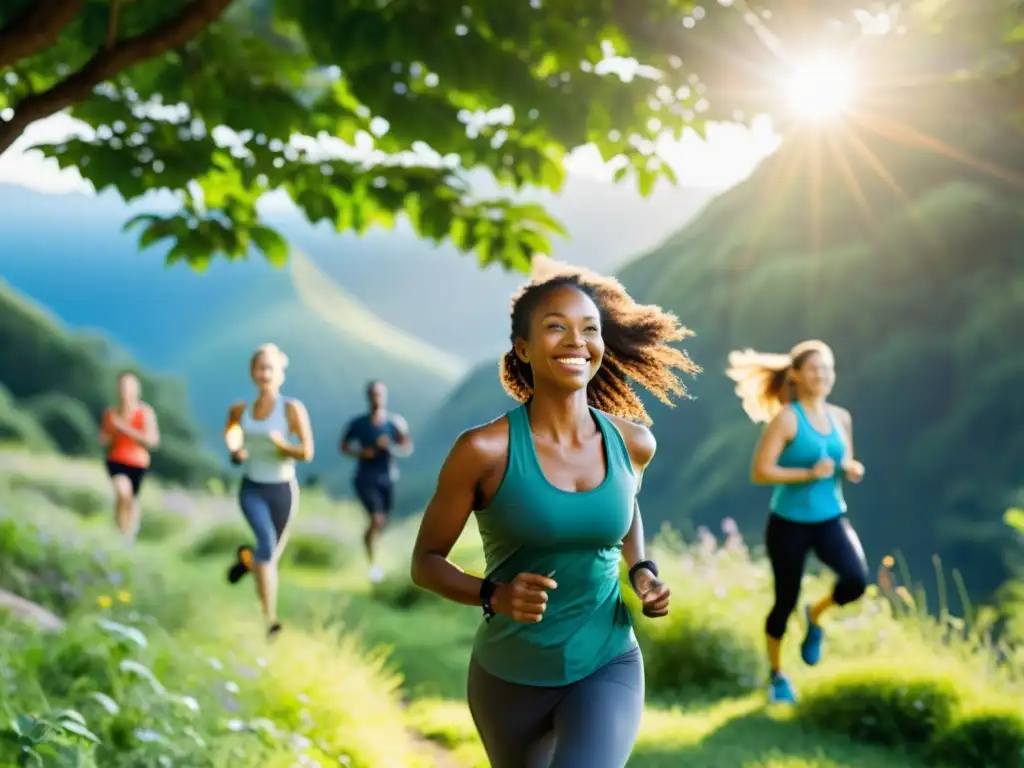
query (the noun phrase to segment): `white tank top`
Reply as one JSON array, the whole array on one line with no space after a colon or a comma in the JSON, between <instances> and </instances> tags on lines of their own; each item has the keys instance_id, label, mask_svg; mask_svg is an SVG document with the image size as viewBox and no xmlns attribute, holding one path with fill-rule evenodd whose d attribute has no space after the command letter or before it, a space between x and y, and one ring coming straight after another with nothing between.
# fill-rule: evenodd
<instances>
[{"instance_id":1,"label":"white tank top","mask_svg":"<svg viewBox=\"0 0 1024 768\"><path fill-rule=\"evenodd\" d=\"M277 432L283 437L287 437L290 431L286 411L286 404L289 399L279 395L267 419L259 420L252 417L253 403L247 406L239 422L244 434L244 446L248 456L243 466L244 477L255 482L266 483L289 482L295 478L295 460L289 457L281 457L269 436L273 432Z\"/></svg>"}]
</instances>

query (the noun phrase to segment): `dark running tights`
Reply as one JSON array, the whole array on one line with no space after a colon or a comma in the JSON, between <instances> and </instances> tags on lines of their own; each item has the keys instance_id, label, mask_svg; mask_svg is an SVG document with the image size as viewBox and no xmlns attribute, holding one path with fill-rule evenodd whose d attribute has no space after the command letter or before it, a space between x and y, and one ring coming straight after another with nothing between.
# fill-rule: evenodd
<instances>
[{"instance_id":1,"label":"dark running tights","mask_svg":"<svg viewBox=\"0 0 1024 768\"><path fill-rule=\"evenodd\" d=\"M489 674L471 659L468 686L469 708L492 768L623 768L627 763L637 736L644 704L645 681L642 656L639 648L635 647L578 682L557 687L536 687L503 681Z\"/></svg>"},{"instance_id":2,"label":"dark running tights","mask_svg":"<svg viewBox=\"0 0 1024 768\"><path fill-rule=\"evenodd\" d=\"M813 551L821 562L831 569L837 577L832 600L838 605L845 605L858 599L865 592L868 576L867 565L859 538L844 515L820 523L804 523L794 522L772 514L769 518L766 533L766 548L773 572L775 600L774 605L766 620L766 632L769 637L779 640L783 637L789 617L797 606L807 555Z\"/></svg>"}]
</instances>

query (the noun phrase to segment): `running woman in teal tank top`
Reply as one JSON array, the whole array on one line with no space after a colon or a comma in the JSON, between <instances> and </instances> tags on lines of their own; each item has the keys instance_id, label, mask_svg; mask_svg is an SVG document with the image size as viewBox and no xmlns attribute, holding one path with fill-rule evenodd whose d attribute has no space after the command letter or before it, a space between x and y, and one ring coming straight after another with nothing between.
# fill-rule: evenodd
<instances>
[{"instance_id":1,"label":"running woman in teal tank top","mask_svg":"<svg viewBox=\"0 0 1024 768\"><path fill-rule=\"evenodd\" d=\"M633 748L644 703L643 665L619 583L619 562L624 558L647 617L667 615L670 591L659 579L656 565L645 559L643 529L636 498L642 474L656 450L643 405L626 381L638 382L663 401L686 392L676 372L695 373L698 369L683 352L668 345L690 334L658 307L636 305L618 282L578 269L563 269L529 284L513 299L511 349L501 362L501 380L507 392L522 404L493 421L460 435L440 472L436 492L425 512L413 554L412 577L419 586L483 611L470 662L467 694L471 713L493 768L624 768ZM468 575L446 558L474 509L486 553L486 578Z\"/></svg>"},{"instance_id":2,"label":"running woman in teal tank top","mask_svg":"<svg viewBox=\"0 0 1024 768\"><path fill-rule=\"evenodd\" d=\"M775 485L766 533L766 547L774 578L775 601L766 621L766 639L771 674L768 693L771 701L795 703L795 690L781 669L781 643L789 617L797 606L806 560L811 551L838 576L833 593L805 609L807 628L801 648L802 660L813 667L820 659L824 634L819 622L823 613L833 605L845 605L858 599L866 589L868 571L860 541L846 518L846 506L840 477L859 483L864 474L864 466L854 458L851 413L826 401L835 383L834 357L830 348L821 341L806 341L796 346L788 356L759 354L751 350L731 353L728 375L737 383L736 390L748 415L755 421L769 421L756 450L752 470L753 483Z\"/></svg>"}]
</instances>

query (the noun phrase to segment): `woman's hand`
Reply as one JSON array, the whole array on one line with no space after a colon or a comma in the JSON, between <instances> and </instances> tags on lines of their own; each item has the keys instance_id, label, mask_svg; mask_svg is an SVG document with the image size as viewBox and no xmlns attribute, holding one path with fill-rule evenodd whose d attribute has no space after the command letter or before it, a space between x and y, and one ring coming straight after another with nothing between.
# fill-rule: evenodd
<instances>
[{"instance_id":1,"label":"woman's hand","mask_svg":"<svg viewBox=\"0 0 1024 768\"><path fill-rule=\"evenodd\" d=\"M225 443L230 453L233 454L241 450L244 444L244 433L240 425L236 423L230 426L225 432Z\"/></svg>"},{"instance_id":2,"label":"woman's hand","mask_svg":"<svg viewBox=\"0 0 1024 768\"><path fill-rule=\"evenodd\" d=\"M854 459L848 459L842 464L842 469L847 480L853 483L858 483L863 479L865 472L864 464Z\"/></svg>"},{"instance_id":3,"label":"woman's hand","mask_svg":"<svg viewBox=\"0 0 1024 768\"><path fill-rule=\"evenodd\" d=\"M277 431L273 431L268 434L268 438L277 449L279 453L282 457L291 457L291 445L281 433Z\"/></svg>"},{"instance_id":4,"label":"woman's hand","mask_svg":"<svg viewBox=\"0 0 1024 768\"><path fill-rule=\"evenodd\" d=\"M537 574L524 572L517 575L512 582L497 584L491 603L494 612L508 616L519 623L536 623L541 621L546 608L548 590L557 588L557 583L548 577Z\"/></svg>"},{"instance_id":5,"label":"woman's hand","mask_svg":"<svg viewBox=\"0 0 1024 768\"><path fill-rule=\"evenodd\" d=\"M647 569L640 569L634 577L634 588L641 599L643 615L652 618L665 617L669 613L670 589Z\"/></svg>"},{"instance_id":6,"label":"woman's hand","mask_svg":"<svg viewBox=\"0 0 1024 768\"><path fill-rule=\"evenodd\" d=\"M820 459L811 469L811 475L812 479L827 479L833 477L835 473L835 462L830 458L825 457Z\"/></svg>"},{"instance_id":7,"label":"woman's hand","mask_svg":"<svg viewBox=\"0 0 1024 768\"><path fill-rule=\"evenodd\" d=\"M113 414L110 420L110 426L114 431L123 433L129 426L126 420L119 415Z\"/></svg>"},{"instance_id":8,"label":"woman's hand","mask_svg":"<svg viewBox=\"0 0 1024 768\"><path fill-rule=\"evenodd\" d=\"M239 465L245 462L248 458L248 454L245 448L239 448L231 453L230 457L232 464Z\"/></svg>"}]
</instances>

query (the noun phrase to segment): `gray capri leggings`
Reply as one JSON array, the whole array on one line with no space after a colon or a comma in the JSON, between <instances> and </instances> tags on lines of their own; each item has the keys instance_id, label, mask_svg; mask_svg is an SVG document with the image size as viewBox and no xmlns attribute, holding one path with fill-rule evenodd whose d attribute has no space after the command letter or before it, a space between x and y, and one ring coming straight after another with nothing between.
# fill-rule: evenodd
<instances>
[{"instance_id":1,"label":"gray capri leggings","mask_svg":"<svg viewBox=\"0 0 1024 768\"><path fill-rule=\"evenodd\" d=\"M298 486L296 480L273 483L262 483L243 477L239 493L239 504L246 519L252 529L256 539L256 544L253 550L253 560L261 564L270 562L284 537L298 501L299 495Z\"/></svg>"},{"instance_id":2,"label":"gray capri leggings","mask_svg":"<svg viewBox=\"0 0 1024 768\"><path fill-rule=\"evenodd\" d=\"M638 732L644 704L645 684L642 654L637 646L580 680L568 685L553 687L528 686L504 681L489 674L472 659L470 663L468 682L468 702L473 719L493 768L624 768L631 754Z\"/></svg>"}]
</instances>

